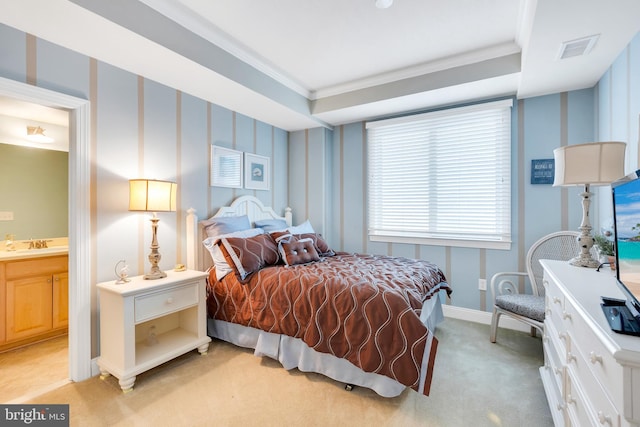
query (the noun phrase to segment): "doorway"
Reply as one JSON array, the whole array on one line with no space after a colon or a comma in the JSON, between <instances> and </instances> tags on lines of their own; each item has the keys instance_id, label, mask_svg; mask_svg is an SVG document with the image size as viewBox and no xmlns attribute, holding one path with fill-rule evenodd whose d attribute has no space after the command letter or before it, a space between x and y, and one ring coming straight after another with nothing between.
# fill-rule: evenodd
<instances>
[{"instance_id":1,"label":"doorway","mask_svg":"<svg viewBox=\"0 0 640 427\"><path fill-rule=\"evenodd\" d=\"M93 286L91 272L91 256L92 242L90 208L90 106L89 101L35 86L0 77L0 95L32 103L69 111L69 286L69 330L68 334L69 352L69 378L73 381L81 381L92 376L91 357L91 290Z\"/></svg>"}]
</instances>

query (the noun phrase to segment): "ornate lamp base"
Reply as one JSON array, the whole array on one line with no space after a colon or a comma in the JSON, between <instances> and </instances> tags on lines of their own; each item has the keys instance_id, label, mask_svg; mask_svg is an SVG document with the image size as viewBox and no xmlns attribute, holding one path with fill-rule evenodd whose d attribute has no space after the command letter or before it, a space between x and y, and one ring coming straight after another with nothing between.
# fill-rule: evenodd
<instances>
[{"instance_id":1,"label":"ornate lamp base","mask_svg":"<svg viewBox=\"0 0 640 427\"><path fill-rule=\"evenodd\" d=\"M151 269L149 273L143 276L144 279L153 280L163 278L167 276L163 271L161 271L158 265L161 258L161 256L158 250L159 246L157 240L157 227L159 219L154 212L154 216L151 220L152 224L152 243L150 247L151 251L148 258L151 264Z\"/></svg>"},{"instance_id":2,"label":"ornate lamp base","mask_svg":"<svg viewBox=\"0 0 640 427\"><path fill-rule=\"evenodd\" d=\"M602 264L598 261L590 257L586 258L579 256L570 260L569 263L574 266L592 268L597 268Z\"/></svg>"},{"instance_id":3,"label":"ornate lamp base","mask_svg":"<svg viewBox=\"0 0 640 427\"><path fill-rule=\"evenodd\" d=\"M592 258L591 251L595 241L591 235L592 228L590 224L589 215L590 198L592 194L589 190L589 184L585 184L585 191L581 193L583 210L583 216L580 228L581 233L577 238L580 249L580 253L576 257L571 259L569 263L574 266L590 268L599 268L600 262Z\"/></svg>"}]
</instances>

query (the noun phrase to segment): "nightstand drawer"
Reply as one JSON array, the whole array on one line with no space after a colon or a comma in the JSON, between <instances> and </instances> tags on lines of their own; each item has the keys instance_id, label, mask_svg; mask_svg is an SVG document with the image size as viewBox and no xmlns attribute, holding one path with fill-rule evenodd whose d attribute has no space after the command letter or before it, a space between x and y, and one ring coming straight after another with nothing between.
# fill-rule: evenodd
<instances>
[{"instance_id":1,"label":"nightstand drawer","mask_svg":"<svg viewBox=\"0 0 640 427\"><path fill-rule=\"evenodd\" d=\"M177 311L198 304L198 283L194 282L189 284L164 290L159 292L152 293L137 297L135 297L134 305L135 315L135 322L137 323Z\"/></svg>"}]
</instances>

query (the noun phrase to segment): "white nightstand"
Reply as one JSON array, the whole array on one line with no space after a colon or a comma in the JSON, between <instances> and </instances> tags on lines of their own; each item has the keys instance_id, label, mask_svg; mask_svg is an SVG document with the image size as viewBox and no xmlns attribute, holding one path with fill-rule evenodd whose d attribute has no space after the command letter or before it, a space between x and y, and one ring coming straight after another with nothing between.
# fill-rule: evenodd
<instances>
[{"instance_id":1,"label":"white nightstand","mask_svg":"<svg viewBox=\"0 0 640 427\"><path fill-rule=\"evenodd\" d=\"M98 284L100 304L100 356L97 362L103 379L111 374L118 378L120 386L124 392L132 391L137 375L196 348L202 354L206 354L211 339L206 335L206 294L205 283L206 273L189 270L183 272L167 271L167 278L152 280L144 280L141 276L133 277L129 283L117 284L113 281Z\"/></svg>"}]
</instances>

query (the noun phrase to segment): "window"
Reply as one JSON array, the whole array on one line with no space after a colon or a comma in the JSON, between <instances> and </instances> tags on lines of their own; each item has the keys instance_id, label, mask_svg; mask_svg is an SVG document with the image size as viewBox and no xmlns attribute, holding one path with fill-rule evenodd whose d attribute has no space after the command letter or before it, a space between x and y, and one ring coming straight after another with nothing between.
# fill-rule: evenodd
<instances>
[{"instance_id":1,"label":"window","mask_svg":"<svg viewBox=\"0 0 640 427\"><path fill-rule=\"evenodd\" d=\"M510 183L511 143L511 99L435 112L367 123L368 145L368 195L369 235L372 241L399 242L504 249L510 249L511 234Z\"/></svg>"}]
</instances>

